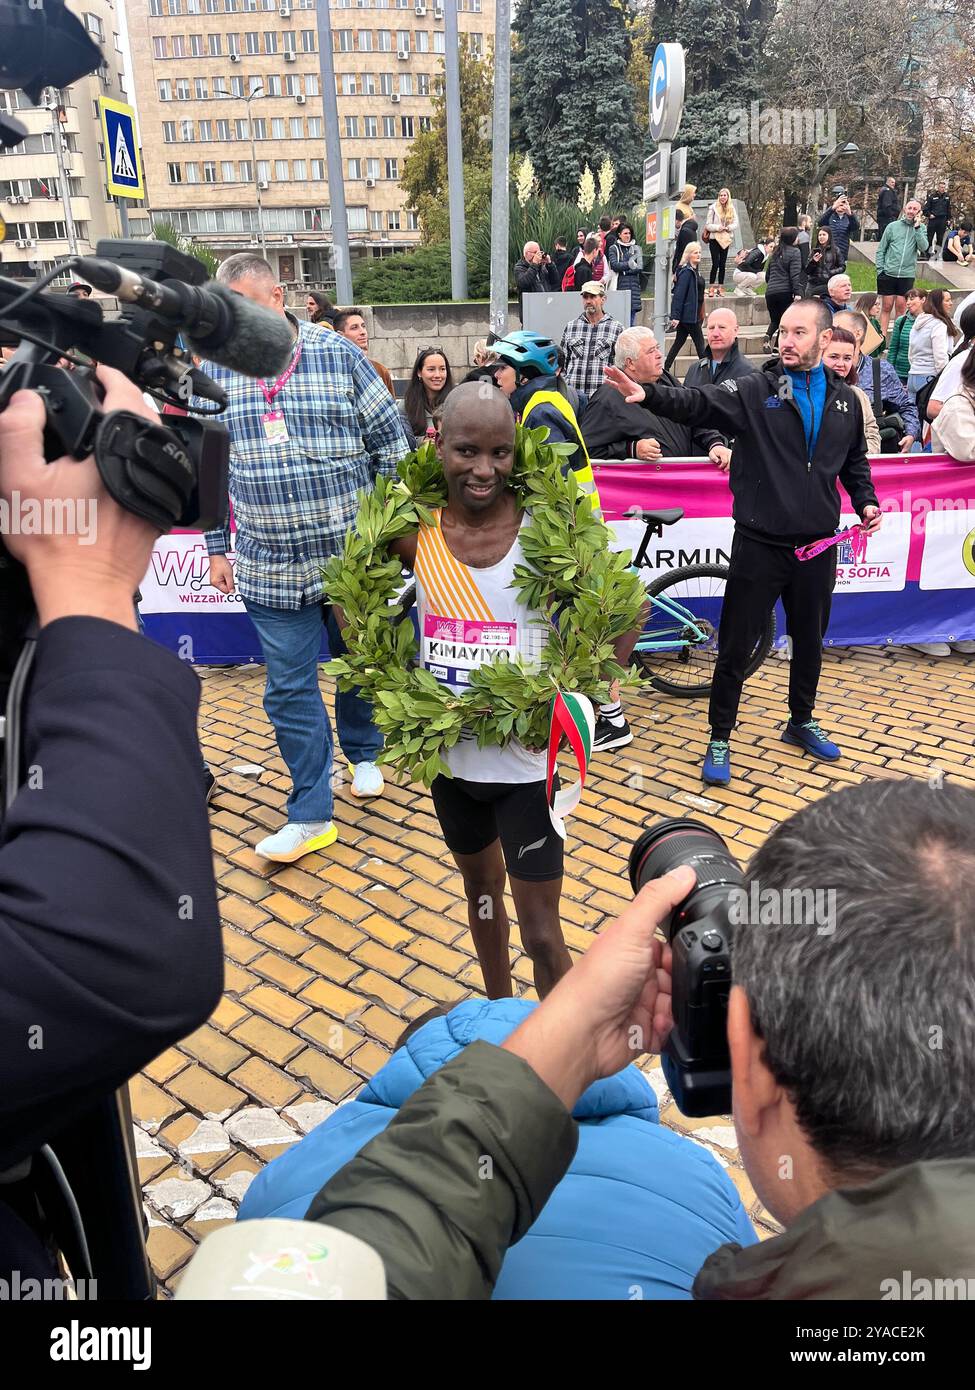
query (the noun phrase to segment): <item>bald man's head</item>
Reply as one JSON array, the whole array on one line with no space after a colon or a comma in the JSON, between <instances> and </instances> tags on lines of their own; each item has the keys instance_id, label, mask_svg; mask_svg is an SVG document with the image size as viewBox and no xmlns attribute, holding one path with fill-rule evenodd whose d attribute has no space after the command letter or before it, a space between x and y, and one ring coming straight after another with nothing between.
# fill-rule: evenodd
<instances>
[{"instance_id":1,"label":"bald man's head","mask_svg":"<svg viewBox=\"0 0 975 1390\"><path fill-rule=\"evenodd\" d=\"M730 309L722 307L714 310L708 316L706 327L706 336L713 360L721 362L736 342L739 324L735 315Z\"/></svg>"}]
</instances>

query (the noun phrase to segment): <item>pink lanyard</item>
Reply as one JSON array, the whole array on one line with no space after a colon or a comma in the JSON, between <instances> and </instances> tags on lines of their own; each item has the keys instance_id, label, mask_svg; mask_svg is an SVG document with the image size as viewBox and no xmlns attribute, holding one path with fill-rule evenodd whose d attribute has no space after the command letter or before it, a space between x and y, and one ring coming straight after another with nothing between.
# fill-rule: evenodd
<instances>
[{"instance_id":1,"label":"pink lanyard","mask_svg":"<svg viewBox=\"0 0 975 1390\"><path fill-rule=\"evenodd\" d=\"M295 370L300 360L302 352L302 343L300 338L297 343L293 359L285 371L270 389L264 379L259 382L265 398L269 410L272 406L274 399L289 381Z\"/></svg>"},{"instance_id":2,"label":"pink lanyard","mask_svg":"<svg viewBox=\"0 0 975 1390\"><path fill-rule=\"evenodd\" d=\"M833 536L796 548L795 553L800 562L810 560L832 546L841 544L846 541L850 541L853 552L853 563L857 563L865 556L868 538L862 526L858 524L848 528Z\"/></svg>"}]
</instances>

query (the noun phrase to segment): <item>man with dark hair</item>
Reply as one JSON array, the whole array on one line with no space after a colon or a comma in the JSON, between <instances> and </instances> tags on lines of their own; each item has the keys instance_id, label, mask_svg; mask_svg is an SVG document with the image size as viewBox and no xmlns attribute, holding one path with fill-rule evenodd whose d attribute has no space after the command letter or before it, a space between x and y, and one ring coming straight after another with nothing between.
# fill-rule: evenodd
<instances>
[{"instance_id":1,"label":"man with dark hair","mask_svg":"<svg viewBox=\"0 0 975 1390\"><path fill-rule=\"evenodd\" d=\"M938 258L942 257L945 233L951 218L951 203L947 180L941 179L938 185L937 191L928 194L921 214L927 219L927 259L933 259L932 248L938 243Z\"/></svg>"},{"instance_id":2,"label":"man with dark hair","mask_svg":"<svg viewBox=\"0 0 975 1390\"><path fill-rule=\"evenodd\" d=\"M671 388L635 383L617 368L607 368L606 377L629 402L642 402L649 411L689 425L710 425L735 442L729 473L735 524L729 575L720 620L717 657L709 710L711 735L702 775L708 785L727 785L730 780L730 737L736 722L745 671L777 600L782 598L792 650L789 687L790 718L780 737L821 760L836 761L842 754L813 718L836 569L836 550L833 545L807 561L798 560L796 548L834 534L841 514L837 481L842 482L868 534L880 528L881 516L867 461L862 410L853 389L822 365L822 353L830 337L831 317L823 302L813 299L794 302L783 315L779 331L779 360L722 386Z\"/></svg>"},{"instance_id":3,"label":"man with dark hair","mask_svg":"<svg viewBox=\"0 0 975 1390\"><path fill-rule=\"evenodd\" d=\"M241 252L222 262L216 278L235 292L288 319L294 340L291 360L276 382L245 381L225 367L203 361L202 369L229 392L230 404L221 418L231 433L230 493L236 520L236 565L229 562L230 530L206 533L211 585L228 595L237 590L256 629L266 661L267 684L263 703L292 779L285 827L259 841L255 851L264 858L287 863L332 844L339 834L332 820L333 739L317 676L323 623L327 623L330 651L339 655L344 649L330 606L323 606L321 570L328 558L341 550L347 528L355 518L360 491L373 487L377 474L391 475L410 448L394 401L365 354L344 335L298 319L286 311L283 291L269 262L251 252ZM369 706L354 690L336 695L339 741L353 773L351 792L356 797L379 796L385 784L376 762L382 743ZM207 410L207 403L195 397L192 408Z\"/></svg>"},{"instance_id":4,"label":"man with dark hair","mask_svg":"<svg viewBox=\"0 0 975 1390\"><path fill-rule=\"evenodd\" d=\"M975 939L970 920L975 891L975 794L904 779L865 782L820 799L780 826L757 853L731 906L734 915L733 978L727 1021L736 1132L745 1169L761 1201L786 1230L755 1245L726 1244L705 1260L692 1289L699 1301L881 1300L961 1296L975 1266L975 1110L970 1103L975 1086ZM489 1298L506 1252L530 1228L572 1159L578 1140L573 1108L595 1079L615 1074L642 1049L658 1052L671 1031L671 982L657 930L692 891L696 873L685 865L651 882L501 1047L475 1041L415 1091L386 1129L325 1185L308 1209L308 1219L354 1234L381 1254L390 1298ZM482 1182L469 1154L490 1156L494 1181ZM771 904L777 921L754 920L753 899Z\"/></svg>"},{"instance_id":5,"label":"man with dark hair","mask_svg":"<svg viewBox=\"0 0 975 1390\"><path fill-rule=\"evenodd\" d=\"M567 250L567 242L564 236L555 237L552 258L552 262L555 272L556 286L560 288L566 272L575 259L576 251Z\"/></svg>"},{"instance_id":6,"label":"man with dark hair","mask_svg":"<svg viewBox=\"0 0 975 1390\"><path fill-rule=\"evenodd\" d=\"M900 200L897 190L895 176L889 175L886 180L878 195L876 218L878 227L878 240L882 239L885 228L899 217L900 209Z\"/></svg>"},{"instance_id":7,"label":"man with dark hair","mask_svg":"<svg viewBox=\"0 0 975 1390\"><path fill-rule=\"evenodd\" d=\"M369 336L364 311L358 308L340 309L335 315L332 325L333 329L351 342L368 356ZM391 375L386 367L376 360L367 358L395 400L395 391Z\"/></svg>"}]
</instances>

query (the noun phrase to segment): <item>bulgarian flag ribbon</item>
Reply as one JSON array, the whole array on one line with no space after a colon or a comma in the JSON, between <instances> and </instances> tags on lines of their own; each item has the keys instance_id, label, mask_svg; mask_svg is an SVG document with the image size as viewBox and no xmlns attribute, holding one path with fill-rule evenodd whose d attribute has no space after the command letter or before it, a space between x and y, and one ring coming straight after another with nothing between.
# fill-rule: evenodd
<instances>
[{"instance_id":1,"label":"bulgarian flag ribbon","mask_svg":"<svg viewBox=\"0 0 975 1390\"><path fill-rule=\"evenodd\" d=\"M557 691L552 701L547 761L546 791L551 821L557 833L565 840L566 835L563 819L574 811L581 798L592 749L595 729L595 715L591 700L580 694ZM579 780L568 787L553 792L558 752L563 733L566 737L579 769Z\"/></svg>"}]
</instances>

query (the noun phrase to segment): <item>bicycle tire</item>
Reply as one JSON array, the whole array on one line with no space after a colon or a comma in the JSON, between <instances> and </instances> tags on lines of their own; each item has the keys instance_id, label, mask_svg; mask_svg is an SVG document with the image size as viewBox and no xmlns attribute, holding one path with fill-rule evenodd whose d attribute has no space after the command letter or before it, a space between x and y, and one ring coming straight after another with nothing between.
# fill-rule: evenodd
<instances>
[{"instance_id":1,"label":"bicycle tire","mask_svg":"<svg viewBox=\"0 0 975 1390\"><path fill-rule=\"evenodd\" d=\"M631 662L645 674L654 688L660 692L682 698L693 698L710 694L712 680L695 684L677 684L660 675L654 664L655 653L634 651ZM721 565L703 564L670 570L654 579L647 587L647 595L651 600L669 588L688 580L710 578L728 580L729 568ZM776 629L774 609L770 614L765 630L747 664L745 674L746 679L755 673L764 662L774 644Z\"/></svg>"}]
</instances>

